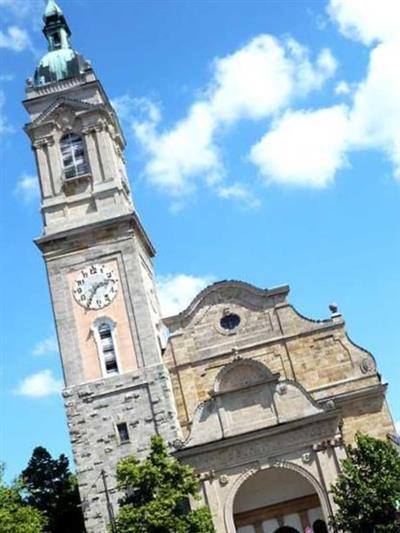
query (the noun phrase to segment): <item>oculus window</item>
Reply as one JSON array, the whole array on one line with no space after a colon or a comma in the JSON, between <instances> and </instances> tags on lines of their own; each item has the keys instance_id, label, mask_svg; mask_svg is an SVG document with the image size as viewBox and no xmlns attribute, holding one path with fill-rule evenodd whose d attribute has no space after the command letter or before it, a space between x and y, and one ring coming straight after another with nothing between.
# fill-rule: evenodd
<instances>
[{"instance_id":1,"label":"oculus window","mask_svg":"<svg viewBox=\"0 0 400 533\"><path fill-rule=\"evenodd\" d=\"M221 318L220 323L221 328L225 329L226 330L231 331L235 329L239 326L241 320L239 316L239 315L232 313L228 313Z\"/></svg>"}]
</instances>

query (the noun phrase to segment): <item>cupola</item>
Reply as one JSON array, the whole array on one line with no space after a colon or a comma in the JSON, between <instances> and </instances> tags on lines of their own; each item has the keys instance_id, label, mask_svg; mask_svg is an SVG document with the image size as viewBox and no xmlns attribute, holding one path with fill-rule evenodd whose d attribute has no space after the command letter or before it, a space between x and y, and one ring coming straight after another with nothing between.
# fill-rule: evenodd
<instances>
[{"instance_id":1,"label":"cupola","mask_svg":"<svg viewBox=\"0 0 400 533\"><path fill-rule=\"evenodd\" d=\"M34 85L39 86L77 76L83 72L85 63L84 58L72 48L70 40L71 32L67 22L61 9L54 0L47 0L43 17L44 25L43 32L48 42L48 51L41 59L36 69L34 77Z\"/></svg>"}]
</instances>

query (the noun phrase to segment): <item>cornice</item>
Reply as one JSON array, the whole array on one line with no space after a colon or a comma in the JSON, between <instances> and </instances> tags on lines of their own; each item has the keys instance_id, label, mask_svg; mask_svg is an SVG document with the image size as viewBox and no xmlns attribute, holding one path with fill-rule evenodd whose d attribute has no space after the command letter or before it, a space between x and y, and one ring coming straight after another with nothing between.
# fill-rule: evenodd
<instances>
[{"instance_id":1,"label":"cornice","mask_svg":"<svg viewBox=\"0 0 400 533\"><path fill-rule=\"evenodd\" d=\"M259 429L238 435L229 436L222 439L192 446L188 445L181 448L173 454L179 458L186 458L191 456L217 452L220 450L238 445L249 443L253 443L260 439L269 438L314 424L330 420L339 423L340 415L340 410L336 409L330 409L330 410L294 420L289 422L286 422L270 427ZM311 436L310 443L314 440Z\"/></svg>"},{"instance_id":2,"label":"cornice","mask_svg":"<svg viewBox=\"0 0 400 533\"><path fill-rule=\"evenodd\" d=\"M90 239L93 243L93 233L99 231L126 224L131 229L136 230L148 252L151 257L155 256L156 252L147 234L144 229L136 212L133 212L128 214L112 218L107 220L99 221L47 235L34 239L35 243L41 251L45 254L53 248L58 246L62 248L63 243L69 239L84 239L86 235L90 234Z\"/></svg>"}]
</instances>

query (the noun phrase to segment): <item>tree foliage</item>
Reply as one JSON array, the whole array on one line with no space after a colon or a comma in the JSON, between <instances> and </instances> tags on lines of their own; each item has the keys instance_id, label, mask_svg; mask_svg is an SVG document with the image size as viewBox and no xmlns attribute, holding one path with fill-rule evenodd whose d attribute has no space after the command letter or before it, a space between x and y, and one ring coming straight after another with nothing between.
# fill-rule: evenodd
<instances>
[{"instance_id":1,"label":"tree foliage","mask_svg":"<svg viewBox=\"0 0 400 533\"><path fill-rule=\"evenodd\" d=\"M47 517L47 524L44 530L47 533L80 533L85 531L77 484L75 476L70 472L68 458L63 454L57 459L53 459L48 451L42 447L36 447L26 469L22 473L22 480L26 493L26 502L42 512Z\"/></svg>"},{"instance_id":2,"label":"tree foliage","mask_svg":"<svg viewBox=\"0 0 400 533\"><path fill-rule=\"evenodd\" d=\"M3 467L0 467L0 533L42 533L46 522L44 516L36 509L26 504L21 497L20 488L17 483L11 486L7 486L3 479Z\"/></svg>"},{"instance_id":3,"label":"tree foliage","mask_svg":"<svg viewBox=\"0 0 400 533\"><path fill-rule=\"evenodd\" d=\"M166 445L161 437L156 436L151 439L151 448L148 456L144 461L139 461L133 456L119 462L117 469L117 476L119 488L126 494L120 503L120 508L117 518L117 527L118 533L215 533L209 509L204 507L191 511L188 502L189 496L196 498L198 493L199 483L192 468L180 463L169 455Z\"/></svg>"},{"instance_id":4,"label":"tree foliage","mask_svg":"<svg viewBox=\"0 0 400 533\"><path fill-rule=\"evenodd\" d=\"M338 511L335 516L335 524L338 530L354 533L400 533L400 524L396 522L396 506L400 499L400 456L391 443L378 440L366 435L356 434L356 447L348 446L347 451L348 457L342 463L342 471L335 486L332 488L333 498L338 507Z\"/></svg>"}]
</instances>

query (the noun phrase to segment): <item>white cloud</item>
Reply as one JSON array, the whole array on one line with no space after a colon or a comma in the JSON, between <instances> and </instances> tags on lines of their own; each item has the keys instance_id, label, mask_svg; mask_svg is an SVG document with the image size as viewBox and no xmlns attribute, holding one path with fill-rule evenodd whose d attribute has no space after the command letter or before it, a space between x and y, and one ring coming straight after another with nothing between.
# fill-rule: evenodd
<instances>
[{"instance_id":1,"label":"white cloud","mask_svg":"<svg viewBox=\"0 0 400 533\"><path fill-rule=\"evenodd\" d=\"M333 20L337 23L341 32L346 36L364 43L368 45L376 41L398 40L400 35L400 4L399 0L331 0L328 8L328 12Z\"/></svg>"},{"instance_id":2,"label":"white cloud","mask_svg":"<svg viewBox=\"0 0 400 533\"><path fill-rule=\"evenodd\" d=\"M12 50L16 52L20 52L25 50L31 48L31 42L28 34L25 30L13 25L7 28L4 32L0 29L0 48L4 48Z\"/></svg>"},{"instance_id":3,"label":"white cloud","mask_svg":"<svg viewBox=\"0 0 400 533\"><path fill-rule=\"evenodd\" d=\"M158 105L157 105L148 98L144 98L134 97L128 93L112 100L111 102L119 117L123 120L129 121L133 120L137 120L140 115L144 120L144 122L150 122L156 124L161 120L161 113Z\"/></svg>"},{"instance_id":4,"label":"white cloud","mask_svg":"<svg viewBox=\"0 0 400 533\"><path fill-rule=\"evenodd\" d=\"M14 195L22 201L23 203L28 204L38 199L40 195L40 191L37 177L25 173L21 175L14 189Z\"/></svg>"},{"instance_id":5,"label":"white cloud","mask_svg":"<svg viewBox=\"0 0 400 533\"><path fill-rule=\"evenodd\" d=\"M156 130L159 121L151 117L147 122L134 122L133 126L136 137L150 157L145 169L145 173L149 181L172 195L178 196L192 192L195 187L194 178L201 174L207 183L211 185L222 180L222 171L217 148L212 141L213 132L215 128L215 121L207 104L203 102L198 102L192 106L188 116L177 124L172 130L159 135Z\"/></svg>"},{"instance_id":6,"label":"white cloud","mask_svg":"<svg viewBox=\"0 0 400 533\"><path fill-rule=\"evenodd\" d=\"M260 119L276 113L290 101L299 91L306 93L320 86L326 78L331 76L335 61L329 51L325 50L319 55L315 66L311 63L308 50L293 39L281 41L270 35L259 35L234 53L214 61L214 75L208 91L207 100L213 115L220 122L232 123L242 119Z\"/></svg>"},{"instance_id":7,"label":"white cloud","mask_svg":"<svg viewBox=\"0 0 400 533\"><path fill-rule=\"evenodd\" d=\"M158 276L157 282L158 288L158 294L163 316L170 316L178 313L186 308L197 294L208 285L214 281L214 276L208 276L199 277L183 274L171 275Z\"/></svg>"},{"instance_id":8,"label":"white cloud","mask_svg":"<svg viewBox=\"0 0 400 533\"><path fill-rule=\"evenodd\" d=\"M335 173L343 164L345 160L345 149L347 145L347 136L348 126L347 109L344 105L312 111L290 111L277 121L272 129L251 149L250 158L252 162L258 166L261 173L269 181L285 184L316 187L325 187L333 180Z\"/></svg>"},{"instance_id":9,"label":"white cloud","mask_svg":"<svg viewBox=\"0 0 400 533\"><path fill-rule=\"evenodd\" d=\"M0 8L8 9L12 15L18 18L22 19L27 17L31 17L33 12L39 12L39 10L42 10L42 4L36 0L0 0Z\"/></svg>"},{"instance_id":10,"label":"white cloud","mask_svg":"<svg viewBox=\"0 0 400 533\"><path fill-rule=\"evenodd\" d=\"M354 103L351 115L351 131L352 141L355 148L374 148L383 150L393 163L395 176L400 179L400 70L399 66L400 50L400 33L398 41L390 41L380 44L371 51L370 62L366 78L358 87L354 97Z\"/></svg>"},{"instance_id":11,"label":"white cloud","mask_svg":"<svg viewBox=\"0 0 400 533\"><path fill-rule=\"evenodd\" d=\"M220 198L227 199L233 199L237 201L242 207L252 209L258 208L260 205L260 200L245 186L239 183L233 183L232 185L224 186L220 186L217 190L217 194Z\"/></svg>"},{"instance_id":12,"label":"white cloud","mask_svg":"<svg viewBox=\"0 0 400 533\"><path fill-rule=\"evenodd\" d=\"M400 420L396 422L395 423L395 427L398 434L400 435Z\"/></svg>"},{"instance_id":13,"label":"white cloud","mask_svg":"<svg viewBox=\"0 0 400 533\"><path fill-rule=\"evenodd\" d=\"M220 153L219 139L227 129L241 120L260 120L277 114L296 98L304 96L313 90L319 89L327 78L332 77L336 69L336 62L329 50L323 49L313 64L308 50L293 39L280 40L270 35L259 35L233 53L214 61L212 79L201 95L190 107L185 117L168 130L160 133L161 114L158 107L142 99L142 106L147 112L147 119L133 119L133 130L148 159L145 169L145 174L148 180L171 195L180 196L193 192L199 182L213 188L228 197L228 189L221 188L222 184L234 191L237 186L225 183L227 178ZM126 117L132 107L137 107L137 100L125 96L116 100L116 105Z\"/></svg>"},{"instance_id":14,"label":"white cloud","mask_svg":"<svg viewBox=\"0 0 400 533\"><path fill-rule=\"evenodd\" d=\"M335 87L335 94L338 95L346 95L350 94L352 90L350 84L345 81L341 80L343 81L338 82Z\"/></svg>"},{"instance_id":15,"label":"white cloud","mask_svg":"<svg viewBox=\"0 0 400 533\"><path fill-rule=\"evenodd\" d=\"M40 371L25 378L19 383L15 390L15 394L30 397L42 397L56 394L60 394L63 388L63 381L54 376L51 370L48 369Z\"/></svg>"},{"instance_id":16,"label":"white cloud","mask_svg":"<svg viewBox=\"0 0 400 533\"><path fill-rule=\"evenodd\" d=\"M338 25L343 34L360 41L367 45L376 45L371 51L367 74L364 80L356 86L353 105L350 115L349 134L352 149L377 149L382 150L393 164L395 177L400 178L400 70L398 66L400 54L400 2L396 0L331 0L328 9L331 17Z\"/></svg>"},{"instance_id":17,"label":"white cloud","mask_svg":"<svg viewBox=\"0 0 400 533\"><path fill-rule=\"evenodd\" d=\"M235 200L254 208L258 202L245 180L233 181L224 164L222 145L225 136L239 123L245 121L265 121L268 130L249 150L250 158L268 182L297 186L322 188L332 182L353 151L375 149L383 151L394 166L394 175L400 177L400 71L397 66L400 55L400 1L386 0L331 0L327 11L344 35L371 46L370 62L365 77L359 83L342 80L334 85L335 95L347 95L347 105L326 104L324 108L313 110L294 108L301 98L321 89L326 80L335 77L337 62L328 48L314 54L292 38L279 39L267 34L258 35L232 53L214 60L210 82L189 107L184 117L168 129L163 130L160 107L149 100L125 96L114 101L123 118L129 118L136 138L146 157L144 175L149 182L173 197L173 210L177 211L185 205L185 196L192 193L200 186L209 187L218 197Z\"/></svg>"},{"instance_id":18,"label":"white cloud","mask_svg":"<svg viewBox=\"0 0 400 533\"><path fill-rule=\"evenodd\" d=\"M52 336L38 342L34 347L32 353L36 356L40 356L58 352L58 344L56 338Z\"/></svg>"},{"instance_id":19,"label":"white cloud","mask_svg":"<svg viewBox=\"0 0 400 533\"><path fill-rule=\"evenodd\" d=\"M5 101L5 97L4 93L1 89L0 92L0 138L3 134L4 135L13 131L11 126L10 126L6 117L3 110Z\"/></svg>"},{"instance_id":20,"label":"white cloud","mask_svg":"<svg viewBox=\"0 0 400 533\"><path fill-rule=\"evenodd\" d=\"M371 50L366 78L357 84L349 84L343 80L335 86L335 94L348 94L351 99L349 106L337 106L308 111L288 111L273 122L272 128L250 151L250 160L258 166L261 173L268 181L299 186L323 187L332 182L338 170L343 167L352 151L370 149L376 149L384 152L393 165L395 178L400 178L400 71L398 64L400 53L400 2L384 2L387 9L379 2L349 0L331 0L329 11L345 35L359 40L366 44L376 44ZM324 60L329 66L329 59Z\"/></svg>"}]
</instances>

